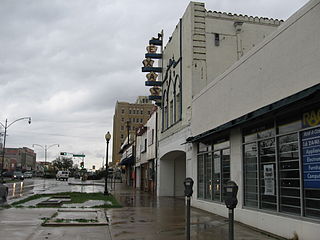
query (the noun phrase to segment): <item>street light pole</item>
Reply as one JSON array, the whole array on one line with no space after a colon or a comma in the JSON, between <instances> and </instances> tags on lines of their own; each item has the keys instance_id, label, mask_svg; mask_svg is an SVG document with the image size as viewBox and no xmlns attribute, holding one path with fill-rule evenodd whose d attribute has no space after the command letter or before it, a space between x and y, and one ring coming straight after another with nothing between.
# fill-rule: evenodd
<instances>
[{"instance_id":1,"label":"street light pole","mask_svg":"<svg viewBox=\"0 0 320 240\"><path fill-rule=\"evenodd\" d=\"M45 158L45 162L44 166L45 164L44 168L45 170L47 159L47 153L48 149L49 149L54 146L60 147L59 146L59 144L55 144L49 145L50 146L44 145L45 146L38 144L34 144L31 146L35 147L33 146L38 146L42 148L44 150Z\"/></svg>"},{"instance_id":2,"label":"street light pole","mask_svg":"<svg viewBox=\"0 0 320 240\"><path fill-rule=\"evenodd\" d=\"M24 117L17 119L12 122L9 124L8 125L8 121L6 117L5 123L6 124L4 124L0 122L0 124L4 129L4 136L2 152L2 157L1 174L1 182L3 182L3 175L4 165L5 151L6 137L7 133L7 129L16 122L22 120L28 119L28 123L31 124L31 117Z\"/></svg>"},{"instance_id":3,"label":"street light pole","mask_svg":"<svg viewBox=\"0 0 320 240\"><path fill-rule=\"evenodd\" d=\"M109 130L106 135L105 133L105 139L107 144L106 147L106 171L105 184L105 188L104 195L109 195L108 188L107 189L108 179L108 148L109 142L111 138L111 133L110 135Z\"/></svg>"}]
</instances>

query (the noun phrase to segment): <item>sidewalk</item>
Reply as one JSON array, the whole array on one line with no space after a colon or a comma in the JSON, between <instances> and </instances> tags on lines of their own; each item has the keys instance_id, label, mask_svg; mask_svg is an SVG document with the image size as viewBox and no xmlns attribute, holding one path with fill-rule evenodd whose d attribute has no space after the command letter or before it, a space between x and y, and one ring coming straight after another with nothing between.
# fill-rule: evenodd
<instances>
[{"instance_id":1,"label":"sidewalk","mask_svg":"<svg viewBox=\"0 0 320 240\"><path fill-rule=\"evenodd\" d=\"M54 240L58 239L69 240L85 240L89 239L102 240L185 240L185 207L183 198L159 197L158 198L148 193L138 191L127 187L123 184L117 182L115 190L110 190L116 197L124 208L106 209L106 214L109 220L109 226L88 226L84 227L78 226L75 227L71 226L47 227L41 226L44 218L50 217L58 210L54 208L13 208L0 210L0 239L21 240ZM228 240L228 223L225 218L197 209L191 208L191 240ZM270 237L241 224L235 223L235 240L273 240L281 238ZM85 217L85 212L82 218Z\"/></svg>"},{"instance_id":2,"label":"sidewalk","mask_svg":"<svg viewBox=\"0 0 320 240\"><path fill-rule=\"evenodd\" d=\"M148 193L130 189L123 184L117 184L116 189L112 192L124 207L120 209L112 209L108 210L108 215L111 221L109 228L113 240L165 240L185 240L185 211L184 198L159 197L155 197ZM228 221L224 218L192 207L191 212L191 240L228 240ZM275 238L254 230L242 224L235 223L235 240L273 240L282 238Z\"/></svg>"}]
</instances>

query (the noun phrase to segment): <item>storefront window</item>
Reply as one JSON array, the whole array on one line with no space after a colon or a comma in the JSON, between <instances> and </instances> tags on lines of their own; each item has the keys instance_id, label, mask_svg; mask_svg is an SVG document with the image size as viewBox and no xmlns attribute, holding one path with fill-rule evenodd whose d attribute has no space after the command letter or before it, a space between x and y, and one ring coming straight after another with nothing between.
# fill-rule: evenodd
<instances>
[{"instance_id":1,"label":"storefront window","mask_svg":"<svg viewBox=\"0 0 320 240\"><path fill-rule=\"evenodd\" d=\"M303 217L320 218L320 114L320 109L314 109L307 112L287 117L286 120L275 120L272 128L270 123L263 126L244 129L243 134L243 153L244 175L244 205L248 207L303 216Z\"/></svg>"},{"instance_id":2,"label":"storefront window","mask_svg":"<svg viewBox=\"0 0 320 240\"><path fill-rule=\"evenodd\" d=\"M221 181L220 183L221 167L220 169L221 156L220 151L215 151L213 154L213 160L214 164L213 173L213 200L215 200L219 201L220 199L220 195Z\"/></svg>"},{"instance_id":3,"label":"storefront window","mask_svg":"<svg viewBox=\"0 0 320 240\"><path fill-rule=\"evenodd\" d=\"M204 198L204 155L199 155L198 158L198 198Z\"/></svg>"},{"instance_id":4,"label":"storefront window","mask_svg":"<svg viewBox=\"0 0 320 240\"><path fill-rule=\"evenodd\" d=\"M275 148L275 138L264 140L259 142L260 172L260 196L261 208L264 209L277 210L277 205L276 193L277 189L276 176L276 171Z\"/></svg>"},{"instance_id":5,"label":"storefront window","mask_svg":"<svg viewBox=\"0 0 320 240\"><path fill-rule=\"evenodd\" d=\"M257 161L257 145L256 143L252 143L250 144L246 144L244 147L244 169L245 177L244 175L245 182L244 187L245 185L245 205L248 206L253 207L257 207L258 205L258 190Z\"/></svg>"},{"instance_id":6,"label":"storefront window","mask_svg":"<svg viewBox=\"0 0 320 240\"><path fill-rule=\"evenodd\" d=\"M211 153L207 153L209 154L204 154L205 170L205 190L206 188L205 195L205 199L211 199L212 197L212 168Z\"/></svg>"},{"instance_id":7,"label":"storefront window","mask_svg":"<svg viewBox=\"0 0 320 240\"><path fill-rule=\"evenodd\" d=\"M300 214L300 204L301 206L300 197L300 173L299 162L298 139L298 133L286 135L278 138L279 150L279 170L280 192L280 212L286 212L291 213Z\"/></svg>"},{"instance_id":8,"label":"storefront window","mask_svg":"<svg viewBox=\"0 0 320 240\"><path fill-rule=\"evenodd\" d=\"M230 144L229 140L223 140L221 141L209 146L208 144L198 143L198 197L206 200L223 201L222 193L223 189L223 184L230 180ZM212 152L212 146L214 150ZM205 191L202 190L205 189Z\"/></svg>"}]
</instances>

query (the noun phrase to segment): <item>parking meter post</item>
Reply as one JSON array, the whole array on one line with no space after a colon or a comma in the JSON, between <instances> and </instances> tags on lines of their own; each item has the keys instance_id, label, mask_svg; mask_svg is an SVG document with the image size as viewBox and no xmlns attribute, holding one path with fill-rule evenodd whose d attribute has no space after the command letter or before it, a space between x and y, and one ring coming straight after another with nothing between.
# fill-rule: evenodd
<instances>
[{"instance_id":1,"label":"parking meter post","mask_svg":"<svg viewBox=\"0 0 320 240\"><path fill-rule=\"evenodd\" d=\"M190 207L191 197L193 193L193 186L194 182L192 178L186 178L184 182L185 189L184 193L187 198L187 203L186 220L186 240L190 240Z\"/></svg>"},{"instance_id":2,"label":"parking meter post","mask_svg":"<svg viewBox=\"0 0 320 240\"><path fill-rule=\"evenodd\" d=\"M229 240L234 240L234 209L229 209Z\"/></svg>"},{"instance_id":3,"label":"parking meter post","mask_svg":"<svg viewBox=\"0 0 320 240\"><path fill-rule=\"evenodd\" d=\"M190 240L190 197L187 197L187 214L186 229L186 240Z\"/></svg>"},{"instance_id":4,"label":"parking meter post","mask_svg":"<svg viewBox=\"0 0 320 240\"><path fill-rule=\"evenodd\" d=\"M228 181L225 185L223 189L224 189L224 196L226 207L228 208L229 216L229 240L234 240L234 209L236 206L238 202L237 197L238 187L236 183L232 181Z\"/></svg>"}]
</instances>

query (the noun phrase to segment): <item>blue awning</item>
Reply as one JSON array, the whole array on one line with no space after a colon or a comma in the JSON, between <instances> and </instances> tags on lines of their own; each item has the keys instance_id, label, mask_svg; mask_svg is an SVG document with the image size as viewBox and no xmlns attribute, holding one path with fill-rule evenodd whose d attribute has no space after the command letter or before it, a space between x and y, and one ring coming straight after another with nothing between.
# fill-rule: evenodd
<instances>
[{"instance_id":1,"label":"blue awning","mask_svg":"<svg viewBox=\"0 0 320 240\"><path fill-rule=\"evenodd\" d=\"M119 165L132 165L134 162L134 157L132 156L129 157L122 160L121 161Z\"/></svg>"}]
</instances>

